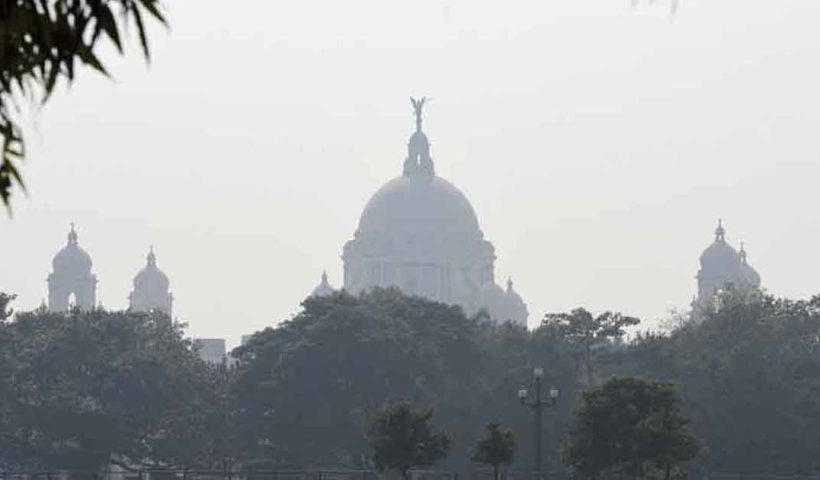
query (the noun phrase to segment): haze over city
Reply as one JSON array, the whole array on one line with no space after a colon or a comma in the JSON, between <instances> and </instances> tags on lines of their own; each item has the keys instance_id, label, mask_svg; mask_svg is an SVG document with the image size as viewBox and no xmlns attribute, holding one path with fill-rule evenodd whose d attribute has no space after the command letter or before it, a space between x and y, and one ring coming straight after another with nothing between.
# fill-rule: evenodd
<instances>
[{"instance_id":1,"label":"haze over city","mask_svg":"<svg viewBox=\"0 0 820 480\"><path fill-rule=\"evenodd\" d=\"M109 308L126 308L132 281L152 244L176 299L174 313L196 337L224 337L236 345L240 336L289 318L317 283L324 268L333 286L342 286L342 246L351 239L368 198L385 182L400 174L414 122L408 96L429 96L423 120L437 174L455 184L472 202L485 237L495 245L497 283L511 277L529 308L529 326L537 325L545 313L584 306L594 311L610 309L636 315L650 327L674 308L686 308L695 293L699 254L711 243L718 218L723 218L729 242L738 247L742 239L767 291L796 299L818 292L820 219L808 208L818 203L820 100L820 37L815 33L820 4L801 0L683 1L673 17L667 5L591 0L499 4L495 2L302 2L285 6L272 2L250 2L228 10L218 1L168 3L170 30L152 29L152 64L109 56L113 81L85 71L29 122L29 154L23 168L29 195L15 197L12 217L0 223L0 241L6 254L0 274L0 290L18 294L17 308L33 309L47 296L46 277L73 221L99 279L97 300Z\"/></svg>"}]
</instances>

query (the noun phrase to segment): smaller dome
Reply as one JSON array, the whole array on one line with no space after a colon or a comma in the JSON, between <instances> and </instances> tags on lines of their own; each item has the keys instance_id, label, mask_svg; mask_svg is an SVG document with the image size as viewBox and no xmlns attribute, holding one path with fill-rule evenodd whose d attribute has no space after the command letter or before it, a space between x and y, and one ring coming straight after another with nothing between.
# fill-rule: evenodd
<instances>
[{"instance_id":1,"label":"smaller dome","mask_svg":"<svg viewBox=\"0 0 820 480\"><path fill-rule=\"evenodd\" d=\"M725 241L725 229L723 228L722 221L719 220L718 226L715 232L715 239L713 243L703 251L700 257L700 263L703 268L712 268L724 270L730 270L735 268L739 260L739 253Z\"/></svg>"},{"instance_id":2,"label":"smaller dome","mask_svg":"<svg viewBox=\"0 0 820 480\"><path fill-rule=\"evenodd\" d=\"M747 255L744 244L742 242L739 254L741 265L740 269L743 280L750 286L759 287L761 283L761 278L757 271L747 262Z\"/></svg>"},{"instance_id":3,"label":"smaller dome","mask_svg":"<svg viewBox=\"0 0 820 480\"><path fill-rule=\"evenodd\" d=\"M526 320L526 318L528 315L528 310L526 304L521 296L515 291L512 279L510 278L507 282L507 288L506 293L508 298L508 302L516 312Z\"/></svg>"},{"instance_id":4,"label":"smaller dome","mask_svg":"<svg viewBox=\"0 0 820 480\"><path fill-rule=\"evenodd\" d=\"M146 258L146 265L134 278L133 283L135 291L143 291L147 290L165 292L169 289L169 280L165 273L160 270L156 264L156 257L153 251L153 247L150 247L149 252Z\"/></svg>"},{"instance_id":5,"label":"smaller dome","mask_svg":"<svg viewBox=\"0 0 820 480\"><path fill-rule=\"evenodd\" d=\"M310 297L320 297L332 295L336 290L329 284L326 271L323 271L320 284L315 287L311 293Z\"/></svg>"},{"instance_id":6,"label":"smaller dome","mask_svg":"<svg viewBox=\"0 0 820 480\"><path fill-rule=\"evenodd\" d=\"M78 246L78 237L72 222L70 231L68 235L67 245L56 254L52 262L53 270L56 275L64 275L81 276L90 275L92 265L92 261L90 255Z\"/></svg>"}]
</instances>

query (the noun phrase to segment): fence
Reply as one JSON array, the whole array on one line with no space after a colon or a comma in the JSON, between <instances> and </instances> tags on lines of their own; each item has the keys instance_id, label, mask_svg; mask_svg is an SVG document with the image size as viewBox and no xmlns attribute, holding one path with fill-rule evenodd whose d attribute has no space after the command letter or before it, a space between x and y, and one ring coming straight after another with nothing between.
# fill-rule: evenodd
<instances>
[{"instance_id":1,"label":"fence","mask_svg":"<svg viewBox=\"0 0 820 480\"><path fill-rule=\"evenodd\" d=\"M242 470L235 468L228 468L220 470L138 470L112 469L100 472L61 470L63 471L0 470L0 480L401 480L401 475L374 470L318 469ZM820 480L820 474L778 473L748 473L698 472L689 474L689 480ZM412 480L494 480L490 470L474 470L461 473L450 471L414 470L410 473ZM520 471L511 470L502 473L502 480L562 480L571 478L568 473L555 471L549 472Z\"/></svg>"}]
</instances>

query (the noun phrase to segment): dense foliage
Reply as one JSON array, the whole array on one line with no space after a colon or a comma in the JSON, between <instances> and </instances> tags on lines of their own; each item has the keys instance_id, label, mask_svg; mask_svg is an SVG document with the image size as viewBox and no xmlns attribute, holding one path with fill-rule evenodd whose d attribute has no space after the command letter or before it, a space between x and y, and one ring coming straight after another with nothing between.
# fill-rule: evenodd
<instances>
[{"instance_id":1,"label":"dense foliage","mask_svg":"<svg viewBox=\"0 0 820 480\"><path fill-rule=\"evenodd\" d=\"M207 367L199 361L178 324L158 315L100 311L53 314L43 311L10 315L12 295L0 295L0 333L0 450L3 463L47 468L97 468L100 462L214 467L228 456L244 468L373 467L363 423L389 401L405 401L417 408L434 408L437 426L452 434L452 449L439 467L464 471L474 468L475 442L484 434L482 427L493 421L508 426L519 443L512 469L530 470L533 456L533 413L520 405L515 393L532 380L532 367L544 366L544 384L563 391L556 408L547 410L544 423L545 469L560 469L559 441L570 432L575 412L583 417L585 401L612 375L631 376L678 384L681 403L674 403L693 421L689 427L703 444L689 471L810 473L820 456L820 297L797 301L727 291L715 308L694 321L683 321L670 332L638 335L631 343L622 340L619 333L634 320L616 314L594 315L578 310L566 315L549 315L543 325L532 331L511 325L497 326L482 318L468 318L458 308L403 295L396 290L378 290L356 298L344 293L306 300L298 316L256 334L236 352L236 366ZM591 378L595 384L585 395L578 394ZM622 408L629 413L636 403L627 398ZM682 458L668 457L669 466Z\"/></svg>"},{"instance_id":2,"label":"dense foliage","mask_svg":"<svg viewBox=\"0 0 820 480\"><path fill-rule=\"evenodd\" d=\"M595 383L595 369L599 354L603 350L607 350L624 337L627 328L640 324L639 319L614 312L605 312L596 316L583 308L578 308L569 313L557 313L547 314L542 323L542 329L552 333L554 338L558 338L570 345L575 356L581 375L585 378L587 387Z\"/></svg>"},{"instance_id":3,"label":"dense foliage","mask_svg":"<svg viewBox=\"0 0 820 480\"><path fill-rule=\"evenodd\" d=\"M508 465L513 461L515 450L515 437L513 432L497 423L493 422L488 424L485 429L482 437L477 442L473 460L481 464L493 467L493 480L500 480L500 467Z\"/></svg>"},{"instance_id":4,"label":"dense foliage","mask_svg":"<svg viewBox=\"0 0 820 480\"><path fill-rule=\"evenodd\" d=\"M613 369L678 383L693 418L693 428L705 445L697 463L704 469L727 472L765 472L810 473L820 455L820 321L820 296L804 302L728 291L720 300L718 309L707 312L702 319L684 324L667 335L642 335L623 356L621 365L612 365Z\"/></svg>"},{"instance_id":5,"label":"dense foliage","mask_svg":"<svg viewBox=\"0 0 820 480\"><path fill-rule=\"evenodd\" d=\"M452 444L452 438L447 432L437 431L432 421L433 409L414 411L407 402L400 402L386 407L376 412L366 420L365 432L375 466L381 470L392 470L400 472L404 480L410 480L410 468L431 467L438 461L445 457Z\"/></svg>"},{"instance_id":6,"label":"dense foliage","mask_svg":"<svg viewBox=\"0 0 820 480\"><path fill-rule=\"evenodd\" d=\"M91 475L108 465L117 464L126 467L196 465L208 460L213 452L213 436L216 432L214 405L218 405L215 373L201 361L189 342L183 339L180 325L161 315L96 310L88 312L73 311L67 314L56 314L40 311L18 314L13 321L0 323L0 464L8 468L63 469L78 471Z\"/></svg>"},{"instance_id":7,"label":"dense foliage","mask_svg":"<svg viewBox=\"0 0 820 480\"><path fill-rule=\"evenodd\" d=\"M689 420L683 412L682 401L674 384L644 380L632 377L614 377L602 384L583 391L575 421L564 447L565 461L579 478L599 478L605 473L632 478L653 478L653 473L659 473L667 480L679 472L679 465L694 458L699 448L697 440L688 429Z\"/></svg>"},{"instance_id":8,"label":"dense foliage","mask_svg":"<svg viewBox=\"0 0 820 480\"><path fill-rule=\"evenodd\" d=\"M24 143L20 128L14 117L15 103L40 96L46 102L61 77L70 83L74 79L77 64L83 64L107 75L103 62L97 55L100 45L106 41L114 45L119 52L123 53L122 31L130 27L136 32L146 59L149 55L145 20L149 17L164 23L164 18L159 8L159 0L0 0L0 201L8 206L13 186L24 187L17 163L24 158Z\"/></svg>"},{"instance_id":9,"label":"dense foliage","mask_svg":"<svg viewBox=\"0 0 820 480\"><path fill-rule=\"evenodd\" d=\"M501 421L531 439L532 418L527 410L519 406L515 395L521 382L530 380L533 365L545 365L545 380L571 393L575 387L574 364L555 342L512 325L497 327L480 318L467 318L459 308L403 295L397 290L378 290L360 297L343 294L306 300L303 311L291 320L257 334L245 346L235 351L239 358L236 375L237 423L245 456L272 459L279 466L329 465L366 466L368 447L362 432L362 420L391 400L406 400L413 405L433 407L442 427L454 435L454 448L447 461L449 466L470 466L473 443L489 421ZM560 422L547 421L551 451L556 452ZM571 407L566 404L560 418L567 419ZM549 457L556 464L557 454Z\"/></svg>"}]
</instances>

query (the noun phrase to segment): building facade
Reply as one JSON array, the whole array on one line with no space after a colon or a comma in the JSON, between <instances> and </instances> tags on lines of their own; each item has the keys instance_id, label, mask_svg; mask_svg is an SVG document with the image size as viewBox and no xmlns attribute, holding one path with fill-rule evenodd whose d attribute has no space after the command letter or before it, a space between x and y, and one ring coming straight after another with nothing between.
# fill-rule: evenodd
<instances>
[{"instance_id":1,"label":"building facade","mask_svg":"<svg viewBox=\"0 0 820 480\"><path fill-rule=\"evenodd\" d=\"M483 236L476 213L466 196L450 182L436 175L428 139L422 129L422 110L426 99L413 100L417 126L409 141L401 175L389 181L374 194L365 206L353 238L343 248L344 289L355 294L377 287L397 286L406 294L422 296L433 300L462 306L469 315L484 309L496 321L526 325L528 313L526 305L509 281L506 290L495 283L495 248Z\"/></svg>"}]
</instances>

